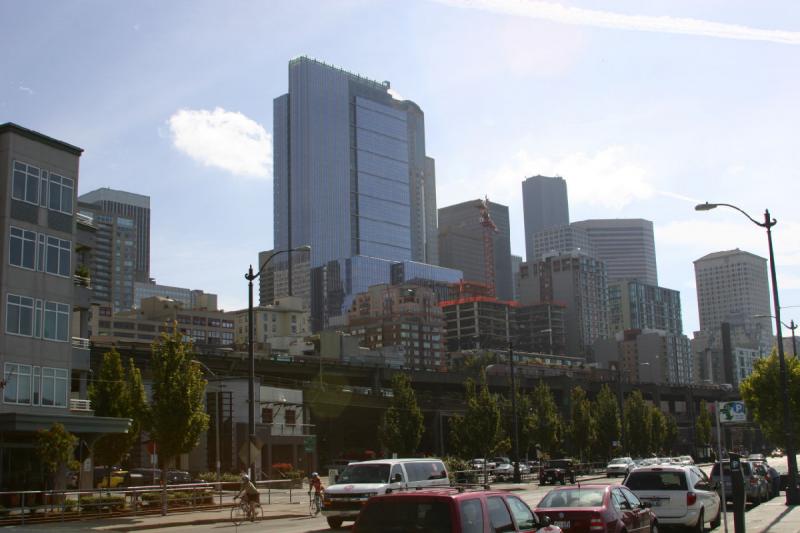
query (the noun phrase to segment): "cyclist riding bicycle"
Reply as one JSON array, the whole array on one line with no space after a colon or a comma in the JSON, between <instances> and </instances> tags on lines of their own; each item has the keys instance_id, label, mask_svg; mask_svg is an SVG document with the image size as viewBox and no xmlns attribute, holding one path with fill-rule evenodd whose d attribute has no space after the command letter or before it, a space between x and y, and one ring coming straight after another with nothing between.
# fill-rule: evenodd
<instances>
[{"instance_id":1,"label":"cyclist riding bicycle","mask_svg":"<svg viewBox=\"0 0 800 533\"><path fill-rule=\"evenodd\" d=\"M260 503L260 495L258 490L252 482L247 474L243 473L241 476L241 481L240 490L236 497L241 499L248 504L255 503L255 504Z\"/></svg>"},{"instance_id":2,"label":"cyclist riding bicycle","mask_svg":"<svg viewBox=\"0 0 800 533\"><path fill-rule=\"evenodd\" d=\"M323 486L322 485L321 480L317 472L313 472L311 475L310 484L310 488L313 488L316 496L321 494L323 490Z\"/></svg>"}]
</instances>

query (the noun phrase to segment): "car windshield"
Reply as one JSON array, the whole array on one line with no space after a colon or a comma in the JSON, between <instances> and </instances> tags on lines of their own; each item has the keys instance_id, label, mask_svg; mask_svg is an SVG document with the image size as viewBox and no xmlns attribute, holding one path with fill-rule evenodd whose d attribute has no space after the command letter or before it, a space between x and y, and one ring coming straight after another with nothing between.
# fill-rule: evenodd
<instances>
[{"instance_id":1,"label":"car windshield","mask_svg":"<svg viewBox=\"0 0 800 533\"><path fill-rule=\"evenodd\" d=\"M571 462L566 460L555 460L553 461L549 461L548 463L548 467L551 468L568 468L571 466Z\"/></svg>"},{"instance_id":2,"label":"car windshield","mask_svg":"<svg viewBox=\"0 0 800 533\"><path fill-rule=\"evenodd\" d=\"M390 465L386 464L364 464L360 465L349 465L339 477L338 483L387 483L389 477Z\"/></svg>"},{"instance_id":3,"label":"car windshield","mask_svg":"<svg viewBox=\"0 0 800 533\"><path fill-rule=\"evenodd\" d=\"M605 489L585 488L575 488L573 489L561 489L552 491L544 497L537 507L544 508L579 507L600 507L603 503Z\"/></svg>"},{"instance_id":4,"label":"car windshield","mask_svg":"<svg viewBox=\"0 0 800 533\"><path fill-rule=\"evenodd\" d=\"M687 490L686 477L683 472L677 471L633 471L626 480L624 485L634 492L638 490L647 491L652 490L679 491L683 491Z\"/></svg>"},{"instance_id":5,"label":"car windshield","mask_svg":"<svg viewBox=\"0 0 800 533\"><path fill-rule=\"evenodd\" d=\"M449 504L444 501L419 501L406 498L384 498L372 502L363 509L358 521L358 531L365 533L401 533L422 531L430 533L450 533L452 528Z\"/></svg>"},{"instance_id":6,"label":"car windshield","mask_svg":"<svg viewBox=\"0 0 800 533\"><path fill-rule=\"evenodd\" d=\"M617 459L613 459L611 462L611 464L626 464L627 462L627 460L626 459L618 458Z\"/></svg>"}]
</instances>

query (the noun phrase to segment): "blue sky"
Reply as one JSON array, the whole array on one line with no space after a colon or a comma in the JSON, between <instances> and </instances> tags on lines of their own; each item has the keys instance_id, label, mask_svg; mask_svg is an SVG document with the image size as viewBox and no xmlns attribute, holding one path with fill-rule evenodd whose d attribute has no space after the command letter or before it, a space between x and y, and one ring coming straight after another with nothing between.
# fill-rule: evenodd
<instances>
[{"instance_id":1,"label":"blue sky","mask_svg":"<svg viewBox=\"0 0 800 533\"><path fill-rule=\"evenodd\" d=\"M511 207L512 252L524 255L520 182L531 174L558 174L567 179L572 219L638 217L654 221L660 285L681 291L686 334L698 327L692 261L707 253L737 247L767 257L765 232L733 211L694 212L694 202L733 202L760 219L767 207L779 221L774 233L782 305L800 307L800 134L800 11L794 1L698 0L564 0L556 3L527 0L356 1L4 1L0 12L0 122L12 121L82 147L80 193L104 186L150 195L152 208L151 275L161 283L218 292L221 305L228 310L246 306L245 270L272 241L271 131L273 98L287 91L287 60L303 53L378 80L390 80L398 95L418 102L426 114L427 153L436 159L438 206L484 196ZM784 319L800 318L799 308L785 310Z\"/></svg>"}]
</instances>

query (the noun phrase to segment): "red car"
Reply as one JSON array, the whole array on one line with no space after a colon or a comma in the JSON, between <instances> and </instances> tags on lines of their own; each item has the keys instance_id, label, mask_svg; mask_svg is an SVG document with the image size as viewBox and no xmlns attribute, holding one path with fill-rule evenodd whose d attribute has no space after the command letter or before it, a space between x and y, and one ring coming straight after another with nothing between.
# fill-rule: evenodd
<instances>
[{"instance_id":1,"label":"red car","mask_svg":"<svg viewBox=\"0 0 800 533\"><path fill-rule=\"evenodd\" d=\"M356 533L405 533L414 532L437 533L478 533L501 532L562 533L560 528L546 525L519 497L506 492L492 491L467 491L456 489L433 489L407 492L399 492L371 497L361 511L352 531Z\"/></svg>"},{"instance_id":2,"label":"red car","mask_svg":"<svg viewBox=\"0 0 800 533\"><path fill-rule=\"evenodd\" d=\"M658 527L656 516L649 508L649 504L641 502L633 493L624 486L594 485L579 485L555 489L549 492L538 504L535 511L541 518L547 516L552 524L559 527L566 533L619 533L623 531L630 533L657 533Z\"/></svg>"}]
</instances>

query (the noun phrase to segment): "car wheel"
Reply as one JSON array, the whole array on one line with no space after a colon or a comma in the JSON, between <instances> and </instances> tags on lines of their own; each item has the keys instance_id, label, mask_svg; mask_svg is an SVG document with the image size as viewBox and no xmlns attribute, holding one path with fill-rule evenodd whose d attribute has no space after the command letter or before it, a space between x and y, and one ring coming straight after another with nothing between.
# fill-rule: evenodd
<instances>
[{"instance_id":1,"label":"car wheel","mask_svg":"<svg viewBox=\"0 0 800 533\"><path fill-rule=\"evenodd\" d=\"M705 510L701 509L697 522L694 527L690 528L693 533L704 533L705 529L704 518L704 511Z\"/></svg>"},{"instance_id":2,"label":"car wheel","mask_svg":"<svg viewBox=\"0 0 800 533\"><path fill-rule=\"evenodd\" d=\"M339 517L327 517L327 522L330 528L335 529L340 528L343 522L343 519Z\"/></svg>"},{"instance_id":3,"label":"car wheel","mask_svg":"<svg viewBox=\"0 0 800 533\"><path fill-rule=\"evenodd\" d=\"M710 527L713 529L719 527L721 520L722 505L720 503L716 517L710 522Z\"/></svg>"}]
</instances>

